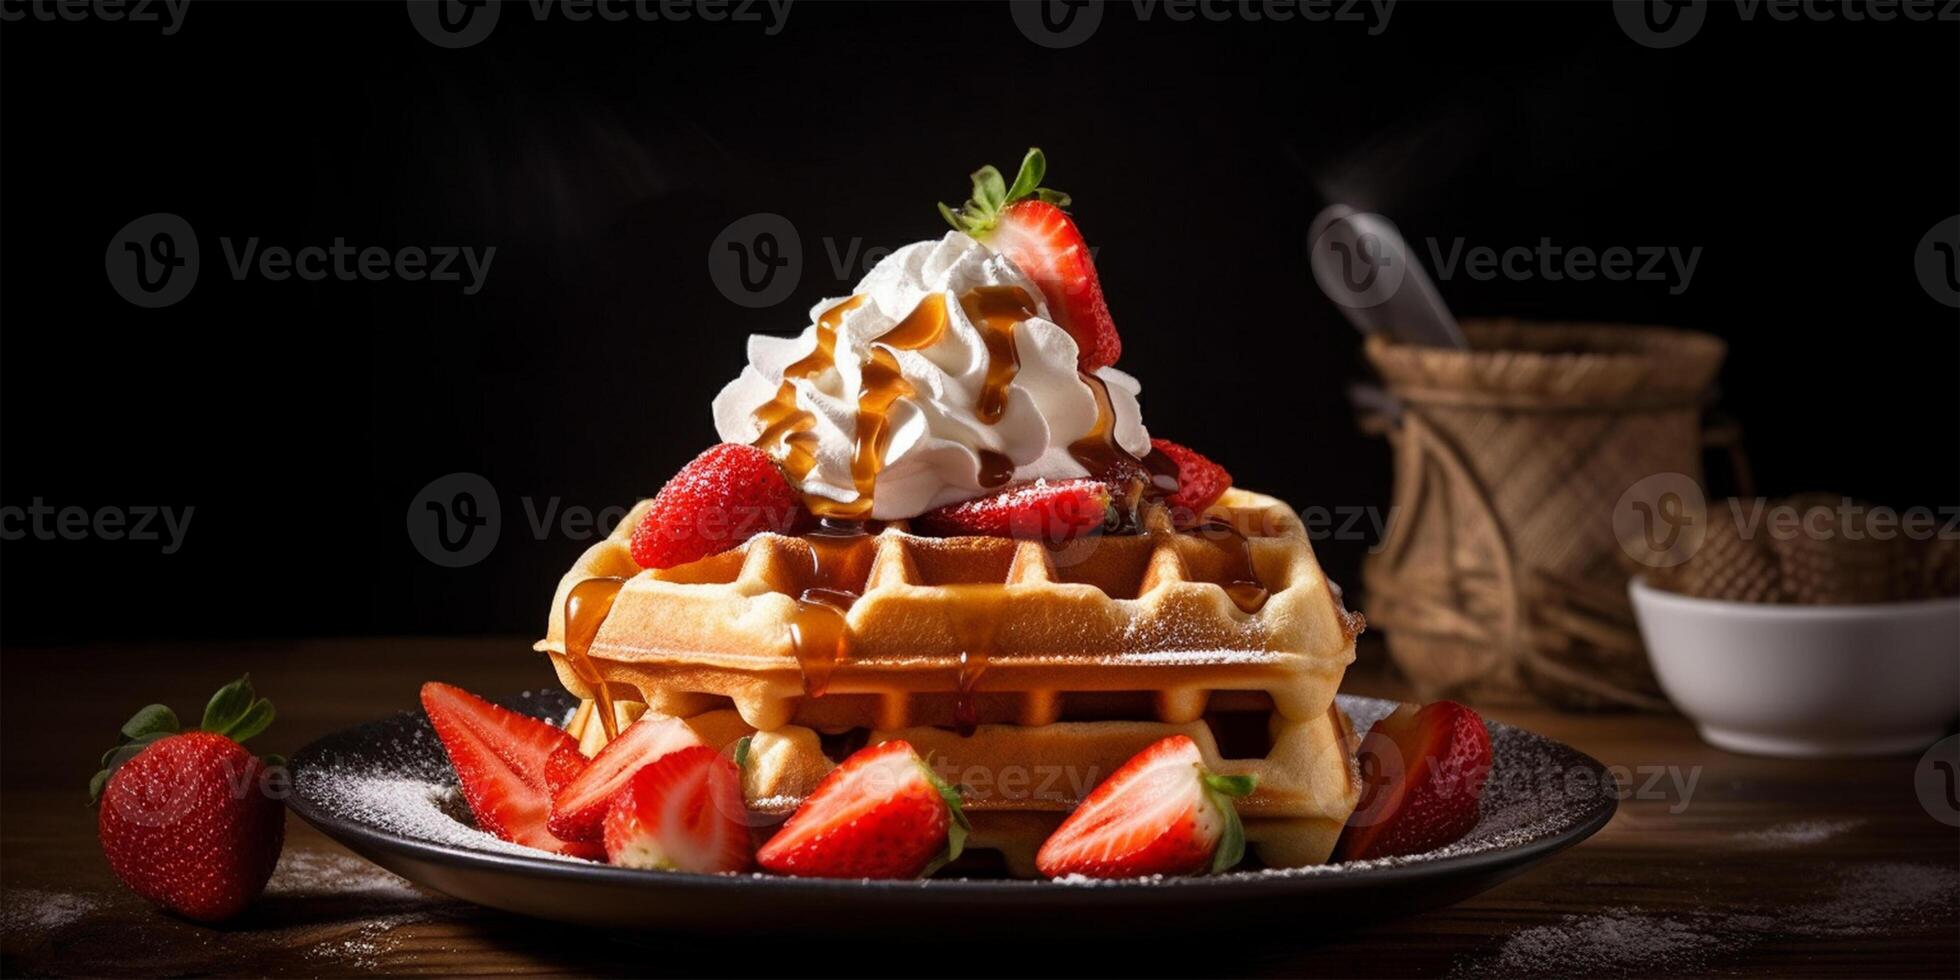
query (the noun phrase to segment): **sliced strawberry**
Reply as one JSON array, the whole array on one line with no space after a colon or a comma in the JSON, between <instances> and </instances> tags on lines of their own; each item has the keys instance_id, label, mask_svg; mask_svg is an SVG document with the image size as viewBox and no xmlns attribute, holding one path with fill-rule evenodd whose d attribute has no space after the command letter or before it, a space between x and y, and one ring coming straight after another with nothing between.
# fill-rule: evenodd
<instances>
[{"instance_id":1,"label":"sliced strawberry","mask_svg":"<svg viewBox=\"0 0 1960 980\"><path fill-rule=\"evenodd\" d=\"M456 771L465 799L480 828L506 840L547 851L596 859L601 850L589 843L563 841L550 833L547 823L550 811L549 776L553 754L568 746L576 753L576 744L564 732L546 723L492 704L453 686L431 682L422 686L421 702Z\"/></svg>"},{"instance_id":2,"label":"sliced strawberry","mask_svg":"<svg viewBox=\"0 0 1960 980\"><path fill-rule=\"evenodd\" d=\"M1083 478L1051 482L1041 481L1004 488L989 495L937 508L914 519L911 526L920 533L940 536L981 535L1059 542L1101 530L1109 516L1112 498L1110 485L1098 479Z\"/></svg>"},{"instance_id":3,"label":"sliced strawberry","mask_svg":"<svg viewBox=\"0 0 1960 980\"><path fill-rule=\"evenodd\" d=\"M1236 865L1244 854L1244 832L1232 800L1252 792L1256 779L1250 775L1226 776L1206 772L1198 746L1186 735L1171 735L1145 748L1094 789L1044 843L1036 856L1037 869L1051 877L1070 875L1110 878L1219 872Z\"/></svg>"},{"instance_id":4,"label":"sliced strawberry","mask_svg":"<svg viewBox=\"0 0 1960 980\"><path fill-rule=\"evenodd\" d=\"M969 829L958 791L944 782L904 740L892 740L860 750L829 774L758 854L758 862L765 870L792 876L859 878L910 878L928 874L960 854Z\"/></svg>"},{"instance_id":5,"label":"sliced strawberry","mask_svg":"<svg viewBox=\"0 0 1960 980\"><path fill-rule=\"evenodd\" d=\"M632 535L630 550L636 562L644 568L670 568L735 547L761 531L790 532L802 519L801 497L784 476L773 459L756 447L722 442L708 449L684 466L660 491Z\"/></svg>"},{"instance_id":6,"label":"sliced strawberry","mask_svg":"<svg viewBox=\"0 0 1960 980\"><path fill-rule=\"evenodd\" d=\"M739 772L731 761L705 745L692 745L667 754L635 770L611 802L602 822L606 857L611 863L625 867L705 873L740 872L752 867L753 854Z\"/></svg>"},{"instance_id":7,"label":"sliced strawberry","mask_svg":"<svg viewBox=\"0 0 1960 980\"><path fill-rule=\"evenodd\" d=\"M648 712L603 747L575 778L554 794L548 826L552 833L566 840L601 841L604 822L612 798L640 768L682 748L703 744L694 731L680 719Z\"/></svg>"},{"instance_id":8,"label":"sliced strawberry","mask_svg":"<svg viewBox=\"0 0 1960 980\"><path fill-rule=\"evenodd\" d=\"M572 746L562 746L553 750L546 763L546 786L550 794L555 798L559 791L574 780L588 765L589 761L575 742Z\"/></svg>"},{"instance_id":9,"label":"sliced strawberry","mask_svg":"<svg viewBox=\"0 0 1960 980\"><path fill-rule=\"evenodd\" d=\"M1170 440L1158 438L1152 440L1152 446L1175 463L1178 471L1178 491L1166 499L1166 503L1175 509L1195 515L1211 505L1232 485L1232 478L1224 468L1196 451Z\"/></svg>"},{"instance_id":10,"label":"sliced strawberry","mask_svg":"<svg viewBox=\"0 0 1960 980\"><path fill-rule=\"evenodd\" d=\"M952 226L986 243L1011 261L1041 288L1052 318L1074 338L1078 347L1078 370L1089 372L1115 364L1121 354L1121 341L1107 307L1090 250L1071 218L1060 209L1070 203L1067 195L1038 185L1045 174L1045 158L1038 148L1030 148L1012 185L1007 187L999 171L989 164L972 174L973 196L956 212L942 203L939 210Z\"/></svg>"},{"instance_id":11,"label":"sliced strawberry","mask_svg":"<svg viewBox=\"0 0 1960 980\"><path fill-rule=\"evenodd\" d=\"M1478 820L1478 802L1492 763L1491 743L1483 722L1475 711L1454 702L1440 700L1419 709L1407 704L1374 724L1356 752L1364 784L1359 805L1350 819L1336 850L1339 860L1357 860L1418 853L1444 846L1465 835Z\"/></svg>"}]
</instances>

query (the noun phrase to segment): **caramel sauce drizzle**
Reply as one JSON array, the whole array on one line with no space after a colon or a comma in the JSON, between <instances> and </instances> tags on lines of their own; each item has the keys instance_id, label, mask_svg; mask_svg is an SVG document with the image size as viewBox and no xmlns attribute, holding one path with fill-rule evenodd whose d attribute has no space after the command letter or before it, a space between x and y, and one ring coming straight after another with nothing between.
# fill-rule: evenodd
<instances>
[{"instance_id":1,"label":"caramel sauce drizzle","mask_svg":"<svg viewBox=\"0 0 1960 980\"><path fill-rule=\"evenodd\" d=\"M782 383L774 397L753 413L763 430L753 444L778 459L794 482L800 483L814 466L816 437L811 430L816 422L811 414L798 406L795 380L812 378L834 365L837 330L845 314L862 305L866 297L860 295L850 297L825 311L818 317L815 349L785 369Z\"/></svg>"},{"instance_id":2,"label":"caramel sauce drizzle","mask_svg":"<svg viewBox=\"0 0 1960 980\"><path fill-rule=\"evenodd\" d=\"M820 584L802 590L790 621L791 644L799 666L806 695L817 698L824 695L836 666L849 658L851 634L846 616L859 597L857 592L836 585L844 576L843 560L853 551L858 541L869 533L861 523L840 522L826 519L817 531L803 537L811 549L812 581Z\"/></svg>"},{"instance_id":3,"label":"caramel sauce drizzle","mask_svg":"<svg viewBox=\"0 0 1960 980\"><path fill-rule=\"evenodd\" d=\"M978 729L978 712L975 700L975 689L980 678L987 668L991 651L988 647L983 646L968 650L963 650L958 657L953 717L955 729L962 737L970 736Z\"/></svg>"},{"instance_id":4,"label":"caramel sauce drizzle","mask_svg":"<svg viewBox=\"0 0 1960 980\"><path fill-rule=\"evenodd\" d=\"M617 719L610 689L590 655L590 648L627 579L615 577L588 578L574 585L567 596L564 613L564 651L573 671L593 692L594 706L609 742L617 736Z\"/></svg>"},{"instance_id":5,"label":"caramel sauce drizzle","mask_svg":"<svg viewBox=\"0 0 1960 980\"><path fill-rule=\"evenodd\" d=\"M848 503L808 497L812 511L823 517L858 521L870 515L877 476L882 471L891 436L889 412L898 399L917 393L903 377L894 350L920 350L938 342L949 325L944 293L928 294L903 320L877 339L862 366L851 474L857 499ZM862 294L836 304L818 317L815 350L787 368L777 394L754 413L763 431L754 444L780 459L789 475L799 483L815 466L814 418L796 405L795 380L811 378L835 366L836 333L844 315L866 301ZM958 299L965 314L980 332L988 357L984 382L976 402L976 414L989 426L997 423L1006 410L1008 390L1020 367L1014 336L1015 324L1035 314L1035 303L1026 291L1013 286L988 286L972 289ZM988 450L981 453L980 482L990 489L1011 480L1013 463L1002 454Z\"/></svg>"},{"instance_id":6,"label":"caramel sauce drizzle","mask_svg":"<svg viewBox=\"0 0 1960 980\"><path fill-rule=\"evenodd\" d=\"M1011 480L1016 468L1012 460L1004 454L991 450L982 449L978 453L980 465L978 475L979 482L983 488L990 489L1002 486Z\"/></svg>"},{"instance_id":7,"label":"caramel sauce drizzle","mask_svg":"<svg viewBox=\"0 0 1960 980\"><path fill-rule=\"evenodd\" d=\"M1069 446L1070 455L1091 474L1112 474L1127 488L1117 506L1124 526L1118 530L1134 533L1144 527L1146 509L1164 506L1163 501L1178 491L1178 470L1175 462L1154 447L1141 459L1125 450L1115 438L1115 414L1106 381L1085 371L1080 376L1096 396L1098 418L1089 433ZM1227 559L1221 585L1239 609L1250 614L1263 607L1270 593L1254 567L1249 540L1230 522L1211 519L1192 530L1208 540L1230 542L1222 549Z\"/></svg>"},{"instance_id":8,"label":"caramel sauce drizzle","mask_svg":"<svg viewBox=\"0 0 1960 980\"><path fill-rule=\"evenodd\" d=\"M982 286L969 291L960 300L963 311L980 332L989 357L984 383L976 405L976 413L983 423L991 426L998 423L1007 406L1007 392L1020 367L1013 329L1018 323L1035 315L1034 301L1023 289L1011 286Z\"/></svg>"},{"instance_id":9,"label":"caramel sauce drizzle","mask_svg":"<svg viewBox=\"0 0 1960 980\"><path fill-rule=\"evenodd\" d=\"M1232 523L1213 519L1197 527L1197 533L1211 541L1230 541L1229 545L1222 549L1226 562L1222 576L1222 587L1240 610L1249 614L1258 611L1265 603L1271 593L1256 573L1249 539Z\"/></svg>"}]
</instances>

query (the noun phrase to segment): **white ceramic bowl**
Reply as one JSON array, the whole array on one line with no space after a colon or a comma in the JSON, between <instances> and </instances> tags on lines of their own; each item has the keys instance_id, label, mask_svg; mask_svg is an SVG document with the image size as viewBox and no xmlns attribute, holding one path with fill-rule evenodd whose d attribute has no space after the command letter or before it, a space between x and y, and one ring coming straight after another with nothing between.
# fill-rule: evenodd
<instances>
[{"instance_id":1,"label":"white ceramic bowl","mask_svg":"<svg viewBox=\"0 0 1960 980\"><path fill-rule=\"evenodd\" d=\"M1704 740L1720 748L1750 754L1802 757L1836 757L1898 754L1918 751L1941 739L1960 713L1960 598L1863 605L1780 605L1695 598L1654 589L1638 578L1629 587L1638 623L1660 684L1676 706L1696 723Z\"/></svg>"}]
</instances>

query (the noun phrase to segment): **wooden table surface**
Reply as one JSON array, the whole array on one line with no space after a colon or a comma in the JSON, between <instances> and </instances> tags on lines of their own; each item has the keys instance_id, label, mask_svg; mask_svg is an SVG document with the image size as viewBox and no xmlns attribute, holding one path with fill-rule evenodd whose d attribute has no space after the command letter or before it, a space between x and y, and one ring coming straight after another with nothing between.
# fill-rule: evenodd
<instances>
[{"instance_id":1,"label":"wooden table surface","mask_svg":"<svg viewBox=\"0 0 1960 980\"><path fill-rule=\"evenodd\" d=\"M1386 923L1312 946L1290 936L1218 935L1212 942L1029 949L1009 937L975 936L951 922L944 936L779 945L686 937L616 937L516 918L421 892L344 851L296 818L289 820L285 858L266 895L243 921L220 928L199 927L154 910L119 886L101 857L84 786L117 727L140 704L162 699L193 718L212 689L247 669L280 716L257 750L289 752L316 736L411 705L420 681L439 678L499 695L551 683L547 668L519 637L121 646L0 651L0 972L6 975L691 974L705 973L910 974L1504 975L1960 976L1960 831L1933 820L1914 793L1914 758L1806 763L1735 756L1703 745L1679 717L1494 710L1488 715L1568 742L1624 773L1628 797L1606 830L1508 883L1450 908ZM1344 689L1391 697L1402 691L1370 645Z\"/></svg>"}]
</instances>

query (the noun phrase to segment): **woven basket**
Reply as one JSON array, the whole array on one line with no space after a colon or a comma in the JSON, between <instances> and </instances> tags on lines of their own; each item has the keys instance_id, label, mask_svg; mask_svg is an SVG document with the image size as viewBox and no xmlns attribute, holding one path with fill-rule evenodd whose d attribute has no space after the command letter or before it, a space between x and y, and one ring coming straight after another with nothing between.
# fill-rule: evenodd
<instances>
[{"instance_id":1,"label":"woven basket","mask_svg":"<svg viewBox=\"0 0 1960 980\"><path fill-rule=\"evenodd\" d=\"M1365 347L1399 412L1372 422L1391 439L1395 454L1394 508L1383 544L1364 564L1369 622L1385 631L1391 655L1425 700L1442 697L1488 704L1548 704L1565 708L1670 710L1648 667L1627 597L1628 563L1613 529L1613 508L1632 484L1655 473L1681 473L1700 483L1704 403L1726 347L1716 337L1677 329L1494 321L1463 323L1472 351L1401 345L1373 335Z\"/></svg>"}]
</instances>

